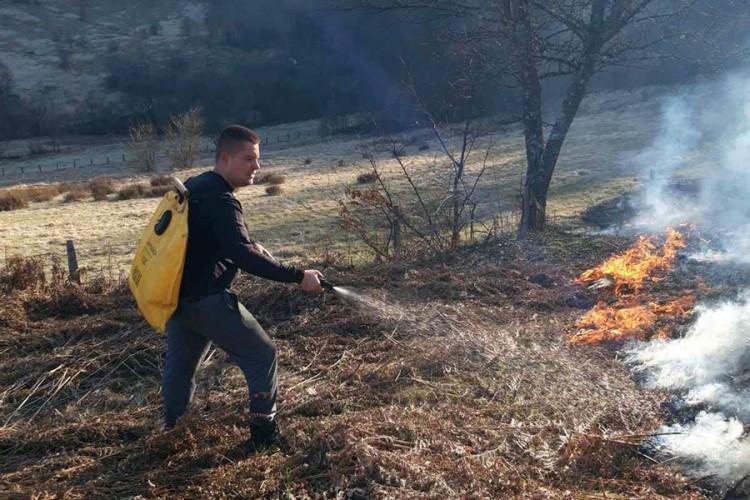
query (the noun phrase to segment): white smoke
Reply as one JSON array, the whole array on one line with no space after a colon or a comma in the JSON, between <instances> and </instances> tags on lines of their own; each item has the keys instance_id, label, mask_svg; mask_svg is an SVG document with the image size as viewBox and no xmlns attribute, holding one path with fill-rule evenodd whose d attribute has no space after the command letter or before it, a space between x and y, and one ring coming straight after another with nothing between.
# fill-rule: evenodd
<instances>
[{"instance_id":1,"label":"white smoke","mask_svg":"<svg viewBox=\"0 0 750 500\"><path fill-rule=\"evenodd\" d=\"M697 319L683 338L638 344L627 353L627 360L638 371L646 374L646 385L651 388L667 389L681 393L685 405L703 409L694 423L669 427L664 430L667 434L659 438L658 443L665 451L678 457L688 464L694 473L701 476L715 475L727 482L737 481L750 472L750 439L745 438L743 422L750 422L750 294L736 301L697 308Z\"/></svg>"},{"instance_id":2,"label":"white smoke","mask_svg":"<svg viewBox=\"0 0 750 500\"><path fill-rule=\"evenodd\" d=\"M693 86L663 104L660 130L651 147L638 158L644 187L639 201L641 210L634 224L637 230L659 231L669 226L685 222L695 224L707 240L706 246L692 255L693 259L721 263L750 264L750 72L742 72L716 81ZM713 476L728 485L750 474L750 439L744 429L750 422L750 291L738 299L696 309L696 319L683 338L638 344L632 347L627 358L635 370L643 374L648 387L673 391L679 395L683 406L696 416L692 422L678 424L665 428L656 443L662 450L676 457L697 477Z\"/></svg>"}]
</instances>

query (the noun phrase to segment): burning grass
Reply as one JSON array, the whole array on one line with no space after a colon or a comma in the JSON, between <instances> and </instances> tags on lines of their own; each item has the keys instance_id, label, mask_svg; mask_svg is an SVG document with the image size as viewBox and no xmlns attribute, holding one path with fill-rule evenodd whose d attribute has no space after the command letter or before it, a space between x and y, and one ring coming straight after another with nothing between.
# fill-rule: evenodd
<instances>
[{"instance_id":1,"label":"burning grass","mask_svg":"<svg viewBox=\"0 0 750 500\"><path fill-rule=\"evenodd\" d=\"M330 279L376 300L364 310L333 295L309 296L280 285L242 279L237 292L277 342L281 370L280 419L287 444L283 451L244 458L241 445L247 437L246 387L241 373L226 361L223 354L214 350L199 371L197 395L190 412L173 431L162 431L159 422L159 380L164 339L149 332L135 310L125 288L116 284L59 285L81 295L97 306L69 311L64 320L46 292L13 293L12 298L26 313L24 329L0 325L0 486L0 491L65 497L126 496L213 498L225 496L264 497L296 496L393 497L584 497L596 495L699 498L701 493L671 471L642 459L639 439L659 426L659 395L639 392L619 363L568 346L558 332L577 315L575 307L564 305L579 292L567 282L574 277L549 260L569 243L551 242L547 262L541 265L536 247L525 248L507 241L404 266L375 266L353 270L328 269ZM536 285L528 277L542 271L554 278L551 287Z\"/></svg>"},{"instance_id":2,"label":"burning grass","mask_svg":"<svg viewBox=\"0 0 750 500\"><path fill-rule=\"evenodd\" d=\"M676 326L688 318L695 305L695 298L692 292L670 291L660 293L654 288L673 271L678 252L686 247L684 235L673 229L668 229L662 248L657 248L653 237L640 236L635 244L622 253L611 257L595 268L586 271L577 278L579 283L589 284L592 289L604 290L604 297L576 323L577 330L571 337L571 343L586 344L608 341L622 341L635 339L648 340L655 338L671 338Z\"/></svg>"}]
</instances>

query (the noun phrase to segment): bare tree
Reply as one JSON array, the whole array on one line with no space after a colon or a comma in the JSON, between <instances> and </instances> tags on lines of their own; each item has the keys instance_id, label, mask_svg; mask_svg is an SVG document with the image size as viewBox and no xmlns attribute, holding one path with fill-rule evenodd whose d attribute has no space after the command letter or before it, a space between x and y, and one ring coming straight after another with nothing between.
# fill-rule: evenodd
<instances>
[{"instance_id":1,"label":"bare tree","mask_svg":"<svg viewBox=\"0 0 750 500\"><path fill-rule=\"evenodd\" d=\"M504 76L522 91L522 120L524 130L527 166L522 193L521 221L518 232L520 238L544 229L549 187L562 147L592 78L598 72L607 67L628 65L654 57L654 48L669 40L679 39L685 35L671 26L671 22L694 6L699 0L359 0L358 5L378 11L430 11L436 19L443 18L449 20L447 29L455 42L486 63L497 67L498 86ZM548 124L543 121L542 80L552 77L567 77L567 89L553 122Z\"/></svg>"},{"instance_id":2,"label":"bare tree","mask_svg":"<svg viewBox=\"0 0 750 500\"><path fill-rule=\"evenodd\" d=\"M169 150L169 156L172 167L176 169L181 169L193 167L198 155L203 127L203 122L199 108L193 108L186 112L171 116L166 132L166 134Z\"/></svg>"},{"instance_id":3,"label":"bare tree","mask_svg":"<svg viewBox=\"0 0 750 500\"><path fill-rule=\"evenodd\" d=\"M129 128L129 137L128 148L131 159L131 163L137 170L145 172L153 172L156 168L156 153L159 141L154 127L151 123L137 122Z\"/></svg>"}]
</instances>

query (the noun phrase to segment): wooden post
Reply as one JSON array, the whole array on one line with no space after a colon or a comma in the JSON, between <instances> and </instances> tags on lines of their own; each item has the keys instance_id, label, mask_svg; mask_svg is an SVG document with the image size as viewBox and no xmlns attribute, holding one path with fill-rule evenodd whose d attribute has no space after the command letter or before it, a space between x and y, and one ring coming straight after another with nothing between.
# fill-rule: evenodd
<instances>
[{"instance_id":1,"label":"wooden post","mask_svg":"<svg viewBox=\"0 0 750 500\"><path fill-rule=\"evenodd\" d=\"M109 165L110 161L110 159L108 155L106 158L106 164Z\"/></svg>"},{"instance_id":2,"label":"wooden post","mask_svg":"<svg viewBox=\"0 0 750 500\"><path fill-rule=\"evenodd\" d=\"M73 168L76 168L77 166L77 159L74 159L73 162Z\"/></svg>"},{"instance_id":3,"label":"wooden post","mask_svg":"<svg viewBox=\"0 0 750 500\"><path fill-rule=\"evenodd\" d=\"M122 154L122 161L125 162L126 160L125 154Z\"/></svg>"},{"instance_id":4,"label":"wooden post","mask_svg":"<svg viewBox=\"0 0 750 500\"><path fill-rule=\"evenodd\" d=\"M392 237L394 252L394 257L398 259L401 257L401 235L400 220L401 216L400 212L400 208L397 204L392 207L393 214L392 233Z\"/></svg>"},{"instance_id":5,"label":"wooden post","mask_svg":"<svg viewBox=\"0 0 750 500\"><path fill-rule=\"evenodd\" d=\"M38 170L41 174L42 171L42 167L40 163L38 166Z\"/></svg>"},{"instance_id":6,"label":"wooden post","mask_svg":"<svg viewBox=\"0 0 750 500\"><path fill-rule=\"evenodd\" d=\"M75 248L73 240L66 240L66 247L70 280L80 284L80 271L78 267L77 257Z\"/></svg>"},{"instance_id":7,"label":"wooden post","mask_svg":"<svg viewBox=\"0 0 750 500\"><path fill-rule=\"evenodd\" d=\"M93 166L93 158L90 158L90 166Z\"/></svg>"}]
</instances>

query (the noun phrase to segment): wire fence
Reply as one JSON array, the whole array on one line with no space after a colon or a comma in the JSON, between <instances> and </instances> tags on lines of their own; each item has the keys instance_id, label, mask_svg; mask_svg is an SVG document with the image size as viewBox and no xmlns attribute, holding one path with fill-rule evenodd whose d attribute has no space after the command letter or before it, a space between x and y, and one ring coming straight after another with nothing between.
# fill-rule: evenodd
<instances>
[{"instance_id":1,"label":"wire fence","mask_svg":"<svg viewBox=\"0 0 750 500\"><path fill-rule=\"evenodd\" d=\"M19 165L0 166L0 178L11 177L22 177L28 175L63 171L67 170L100 169L108 169L117 170L130 166L132 156L127 153L113 153L108 154L60 159L45 162L37 161L26 161ZM260 144L265 148L281 147L295 145L301 145L313 139L322 139L318 130L297 130L267 134ZM156 161L169 161L170 155L169 147L157 152ZM199 148L198 153L202 155L213 153L215 146L211 143L206 143ZM120 149L127 149L127 145L123 143Z\"/></svg>"}]
</instances>

